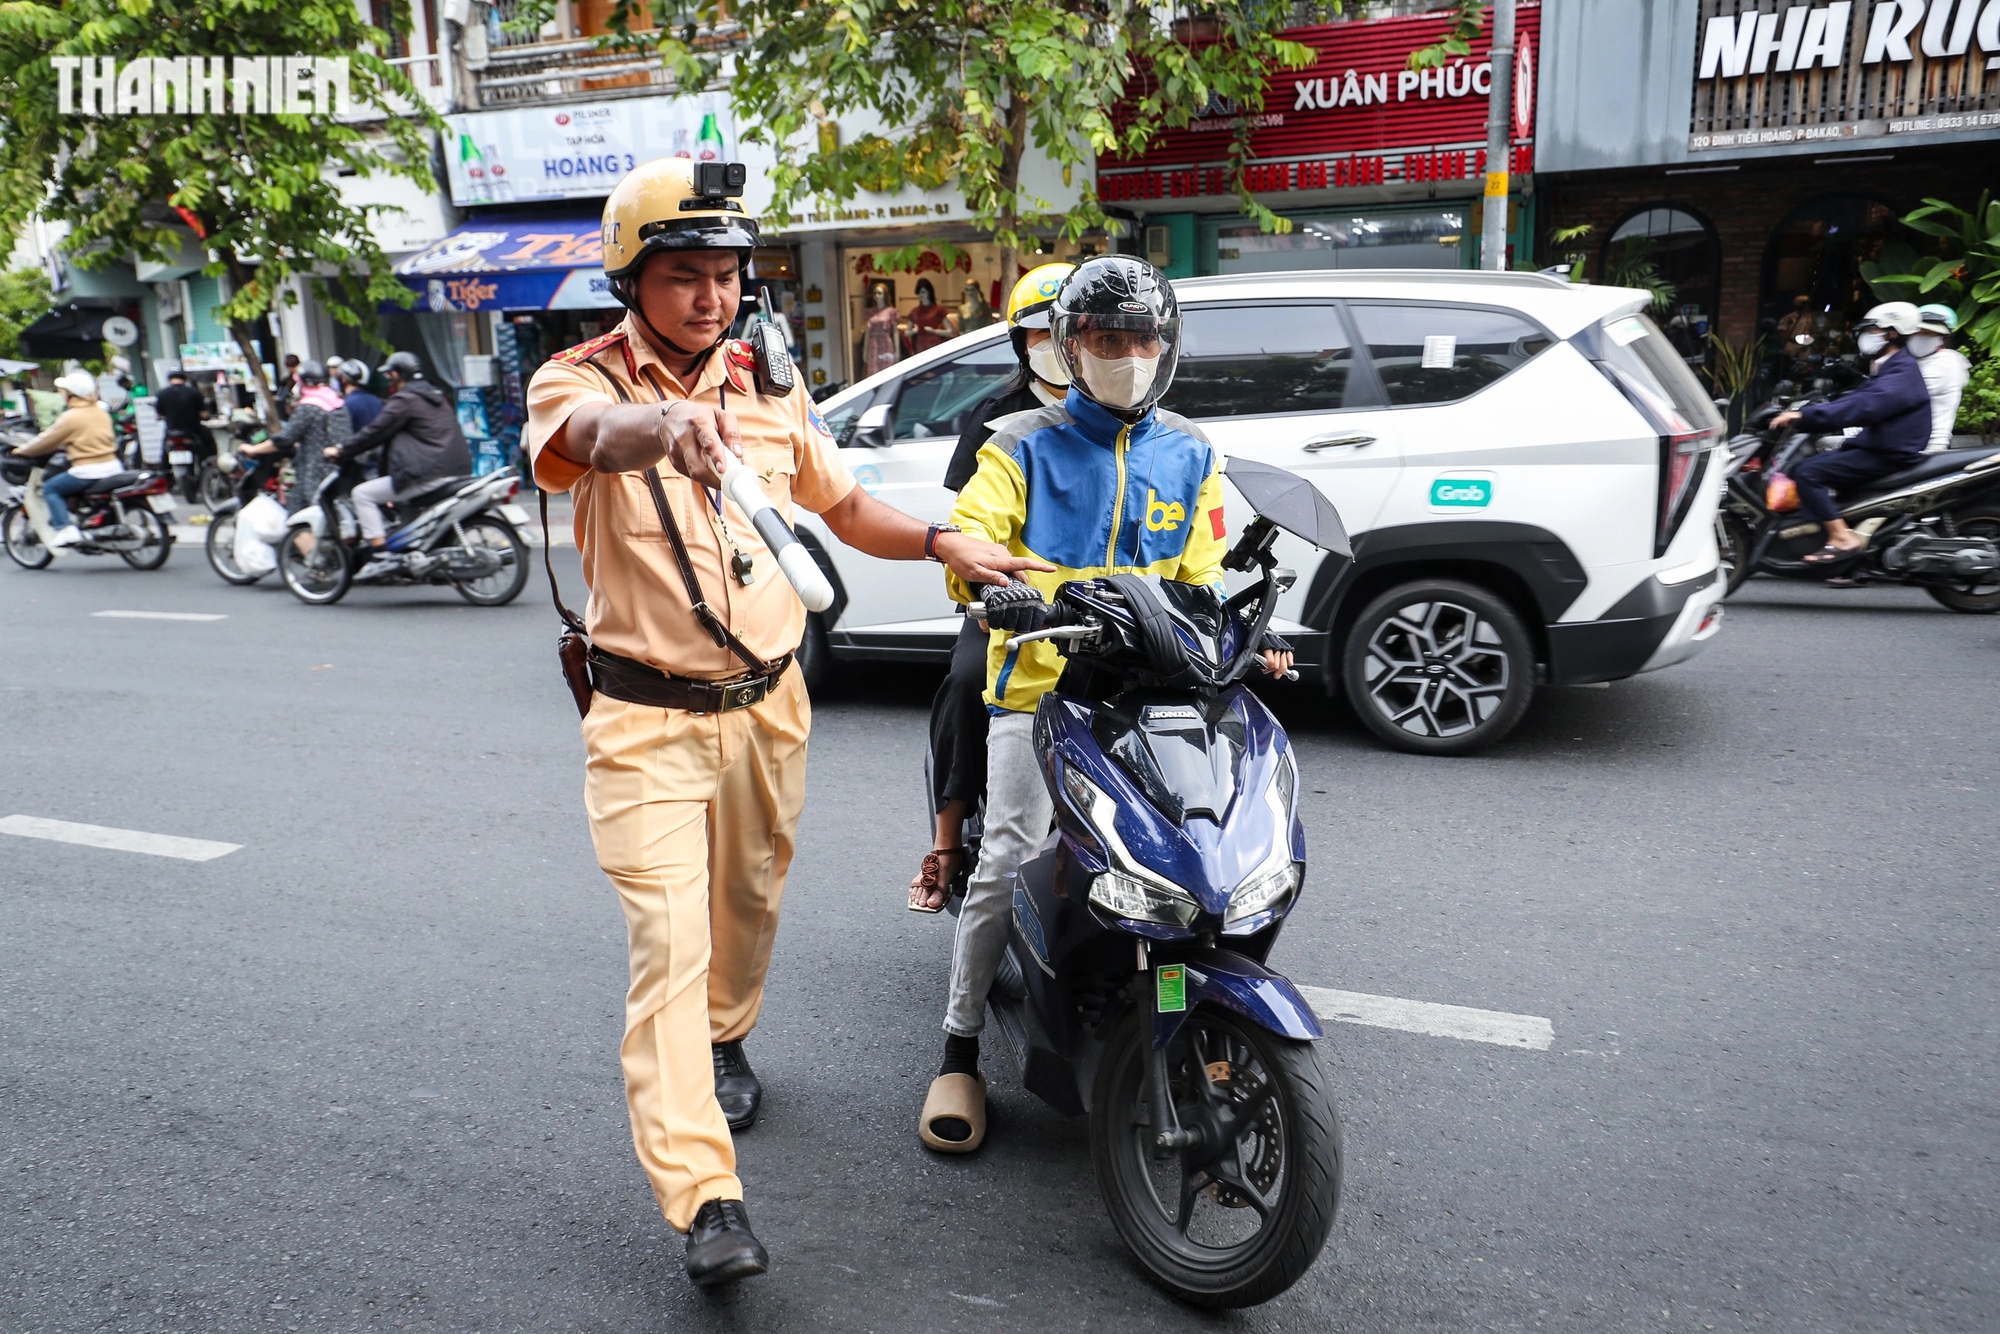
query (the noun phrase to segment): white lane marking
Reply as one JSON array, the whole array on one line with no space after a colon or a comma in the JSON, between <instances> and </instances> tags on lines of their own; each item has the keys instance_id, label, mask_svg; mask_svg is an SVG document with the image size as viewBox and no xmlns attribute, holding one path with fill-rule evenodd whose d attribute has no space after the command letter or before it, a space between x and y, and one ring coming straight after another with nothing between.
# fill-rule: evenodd
<instances>
[{"instance_id":1,"label":"white lane marking","mask_svg":"<svg viewBox=\"0 0 2000 1334\"><path fill-rule=\"evenodd\" d=\"M219 614L125 610L104 610L92 613L92 617L176 621L209 622L227 619L226 614Z\"/></svg>"},{"instance_id":2,"label":"white lane marking","mask_svg":"<svg viewBox=\"0 0 2000 1334\"><path fill-rule=\"evenodd\" d=\"M240 849L242 845L129 830L15 814L0 820L0 833L196 861L211 860Z\"/></svg>"},{"instance_id":3,"label":"white lane marking","mask_svg":"<svg viewBox=\"0 0 2000 1334\"><path fill-rule=\"evenodd\" d=\"M1554 1041L1553 1025L1547 1018L1315 987L1303 986L1298 988L1321 1019L1387 1028L1407 1032L1481 1042L1536 1051L1547 1050Z\"/></svg>"}]
</instances>

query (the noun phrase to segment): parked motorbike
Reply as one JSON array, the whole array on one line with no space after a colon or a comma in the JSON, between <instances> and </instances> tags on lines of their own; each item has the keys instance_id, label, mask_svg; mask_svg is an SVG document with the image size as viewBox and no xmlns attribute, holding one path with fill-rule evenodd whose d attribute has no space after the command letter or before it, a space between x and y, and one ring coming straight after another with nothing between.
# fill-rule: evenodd
<instances>
[{"instance_id":1,"label":"parked motorbike","mask_svg":"<svg viewBox=\"0 0 2000 1334\"><path fill-rule=\"evenodd\" d=\"M1797 510L1772 512L1765 491L1772 473L1784 473L1820 448L1815 438L1802 432L1770 428L1776 414L1823 400L1821 392L1799 396L1790 384L1780 384L1780 395L1751 413L1746 431L1730 440L1723 470L1726 490L1717 516L1717 538L1731 594L1755 571L1783 578L1819 581L1834 577L1914 585L1951 610L1977 614L2000 612L2000 449L1946 450L1840 497L1841 516L1867 543L1861 550L1831 563L1808 563L1802 558L1824 546L1823 526Z\"/></svg>"},{"instance_id":2,"label":"parked motorbike","mask_svg":"<svg viewBox=\"0 0 2000 1334\"><path fill-rule=\"evenodd\" d=\"M87 491L69 498L69 509L83 539L64 550L83 555L118 555L136 570L158 569L167 561L175 540L169 524L175 508L167 479L151 472L126 471L92 482ZM64 453L25 459L13 455L14 442L0 442L0 474L15 491L0 513L0 542L14 561L25 569L44 569L54 558L53 534L42 489L44 479L68 471L68 459Z\"/></svg>"},{"instance_id":3,"label":"parked motorbike","mask_svg":"<svg viewBox=\"0 0 2000 1334\"><path fill-rule=\"evenodd\" d=\"M1281 724L1245 685L1279 597L1296 576L1276 566L1273 547L1280 528L1341 555L1350 551L1334 508L1294 474L1234 458L1226 472L1258 513L1223 563L1263 577L1226 601L1207 588L1130 575L1074 581L1057 590L1048 627L1008 641L1058 640L1068 660L1062 678L1038 706L1034 741L1056 806L1056 837L1019 871L1007 958L989 1004L1018 1061L1023 1086L1063 1113L1087 1116L1099 1189L1120 1235L1156 1283L1186 1301L1220 1308L1257 1304L1284 1292L1315 1260L1334 1220L1342 1171L1340 1129L1328 1075L1312 1046L1323 1030L1297 989L1264 963L1302 886L1305 852L1296 761Z\"/></svg>"},{"instance_id":4,"label":"parked motorbike","mask_svg":"<svg viewBox=\"0 0 2000 1334\"><path fill-rule=\"evenodd\" d=\"M511 602L525 586L529 571L529 552L521 533L530 522L526 510L509 502L519 485L511 467L479 478L445 478L395 506L386 544L392 556L385 561L370 561L349 496L363 478L359 464L350 459L320 482L311 505L291 516L279 552L279 570L288 588L304 602L320 605L338 602L356 581L392 585L449 585L474 605L497 606Z\"/></svg>"}]
</instances>

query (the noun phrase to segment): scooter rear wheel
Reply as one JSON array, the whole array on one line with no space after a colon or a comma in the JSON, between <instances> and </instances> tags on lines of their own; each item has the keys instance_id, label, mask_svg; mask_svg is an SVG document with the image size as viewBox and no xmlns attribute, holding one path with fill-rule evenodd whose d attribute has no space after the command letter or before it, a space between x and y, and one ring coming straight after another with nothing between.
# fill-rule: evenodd
<instances>
[{"instance_id":1,"label":"scooter rear wheel","mask_svg":"<svg viewBox=\"0 0 2000 1334\"><path fill-rule=\"evenodd\" d=\"M174 542L170 529L164 519L150 509L133 508L125 514L126 524L137 532L140 544L136 549L122 550L118 553L132 568L140 570L154 570L163 566L170 555Z\"/></svg>"},{"instance_id":2,"label":"scooter rear wheel","mask_svg":"<svg viewBox=\"0 0 2000 1334\"><path fill-rule=\"evenodd\" d=\"M1167 1052L1169 1082L1182 1127L1219 1127L1218 1110L1233 1119L1222 1146L1155 1158L1144 1091L1145 1033L1134 1013L1117 1028L1100 1063L1090 1116L1091 1144L1099 1186L1115 1227L1155 1283L1184 1301L1207 1307L1238 1308L1266 1302L1289 1288L1317 1259L1335 1218L1342 1172L1341 1132L1328 1078L1311 1043L1287 1039L1206 1008L1191 1013Z\"/></svg>"},{"instance_id":3,"label":"scooter rear wheel","mask_svg":"<svg viewBox=\"0 0 2000 1334\"><path fill-rule=\"evenodd\" d=\"M9 557L24 568L34 570L45 568L53 561L53 553L41 540L22 505L17 502L0 511L0 534Z\"/></svg>"},{"instance_id":4,"label":"scooter rear wheel","mask_svg":"<svg viewBox=\"0 0 2000 1334\"><path fill-rule=\"evenodd\" d=\"M1938 603L1952 610L1968 614L1991 614L2000 610L2000 576L1988 576L1980 582L1963 586L1926 585L1926 592ZM2000 540L2000 505L1965 509L1953 515L1953 526L1961 537Z\"/></svg>"}]
</instances>

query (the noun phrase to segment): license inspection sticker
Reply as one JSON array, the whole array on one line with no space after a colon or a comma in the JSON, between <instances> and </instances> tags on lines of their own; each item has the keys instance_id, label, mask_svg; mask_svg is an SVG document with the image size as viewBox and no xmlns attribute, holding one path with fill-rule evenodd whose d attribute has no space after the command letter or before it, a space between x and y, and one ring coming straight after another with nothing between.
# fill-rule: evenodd
<instances>
[{"instance_id":1,"label":"license inspection sticker","mask_svg":"<svg viewBox=\"0 0 2000 1334\"><path fill-rule=\"evenodd\" d=\"M1180 1012L1186 1009L1184 969L1180 966L1161 966L1156 971L1157 1010L1161 1013Z\"/></svg>"}]
</instances>

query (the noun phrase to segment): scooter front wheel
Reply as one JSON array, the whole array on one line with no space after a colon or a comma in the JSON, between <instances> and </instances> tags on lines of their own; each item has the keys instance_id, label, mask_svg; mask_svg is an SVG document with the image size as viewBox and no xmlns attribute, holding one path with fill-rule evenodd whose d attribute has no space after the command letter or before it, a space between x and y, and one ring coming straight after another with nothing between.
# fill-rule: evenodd
<instances>
[{"instance_id":1,"label":"scooter front wheel","mask_svg":"<svg viewBox=\"0 0 2000 1334\"><path fill-rule=\"evenodd\" d=\"M17 502L0 511L0 537L4 537L4 546L9 557L24 568L34 570L47 567L53 559L53 553L41 540L23 506Z\"/></svg>"},{"instance_id":2,"label":"scooter front wheel","mask_svg":"<svg viewBox=\"0 0 2000 1334\"><path fill-rule=\"evenodd\" d=\"M280 546L279 561L281 576L287 587L300 600L313 605L324 605L338 602L351 587L353 571L344 546L335 539L323 539L312 543L309 551L302 548L301 539L312 537L305 528L295 528L288 531Z\"/></svg>"},{"instance_id":3,"label":"scooter front wheel","mask_svg":"<svg viewBox=\"0 0 2000 1334\"><path fill-rule=\"evenodd\" d=\"M1166 1052L1168 1081L1180 1126L1201 1132L1198 1145L1157 1158L1145 1091L1146 1032L1134 1014L1113 1034L1100 1065L1090 1115L1092 1152L1101 1192L1117 1230L1153 1280L1181 1300L1206 1307L1239 1308L1266 1302L1289 1288L1317 1259L1335 1218L1342 1172L1341 1132L1328 1078L1311 1043L1281 1037L1213 1010L1199 1009L1190 1015Z\"/></svg>"}]
</instances>

